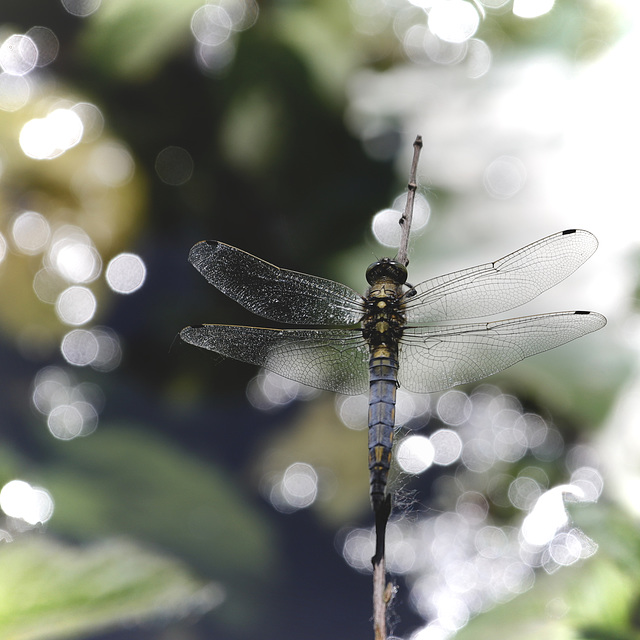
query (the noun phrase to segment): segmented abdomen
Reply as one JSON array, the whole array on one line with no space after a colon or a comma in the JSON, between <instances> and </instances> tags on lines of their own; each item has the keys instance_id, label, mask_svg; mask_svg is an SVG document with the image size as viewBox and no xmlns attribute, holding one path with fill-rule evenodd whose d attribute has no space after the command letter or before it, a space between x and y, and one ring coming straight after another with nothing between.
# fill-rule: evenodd
<instances>
[{"instance_id":1,"label":"segmented abdomen","mask_svg":"<svg viewBox=\"0 0 640 640\"><path fill-rule=\"evenodd\" d=\"M398 366L396 354L389 348L385 346L380 346L373 349L370 360L370 387L369 410L369 451L370 493L373 507L376 512L385 499L387 481L390 464L395 422L395 410Z\"/></svg>"}]
</instances>

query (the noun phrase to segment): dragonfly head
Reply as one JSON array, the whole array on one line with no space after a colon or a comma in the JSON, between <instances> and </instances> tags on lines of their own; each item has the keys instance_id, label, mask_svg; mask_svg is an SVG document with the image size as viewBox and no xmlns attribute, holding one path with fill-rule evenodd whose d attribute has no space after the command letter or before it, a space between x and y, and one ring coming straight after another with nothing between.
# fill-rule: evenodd
<instances>
[{"instance_id":1,"label":"dragonfly head","mask_svg":"<svg viewBox=\"0 0 640 640\"><path fill-rule=\"evenodd\" d=\"M367 282L371 285L383 279L388 279L392 281L396 284L401 285L405 283L408 276L406 267L401 263L389 258L383 258L383 259L370 265L366 271L366 276Z\"/></svg>"}]
</instances>

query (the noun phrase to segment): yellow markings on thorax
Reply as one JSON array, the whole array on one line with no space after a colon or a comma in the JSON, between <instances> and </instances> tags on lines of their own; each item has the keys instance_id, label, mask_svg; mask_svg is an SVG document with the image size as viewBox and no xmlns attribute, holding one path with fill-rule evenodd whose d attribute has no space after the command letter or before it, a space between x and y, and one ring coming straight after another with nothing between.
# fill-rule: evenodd
<instances>
[{"instance_id":1,"label":"yellow markings on thorax","mask_svg":"<svg viewBox=\"0 0 640 640\"><path fill-rule=\"evenodd\" d=\"M373 347L371 357L376 359L385 358L385 359L392 358L393 356L392 352L388 345L383 343ZM380 364L377 365L380 366Z\"/></svg>"}]
</instances>

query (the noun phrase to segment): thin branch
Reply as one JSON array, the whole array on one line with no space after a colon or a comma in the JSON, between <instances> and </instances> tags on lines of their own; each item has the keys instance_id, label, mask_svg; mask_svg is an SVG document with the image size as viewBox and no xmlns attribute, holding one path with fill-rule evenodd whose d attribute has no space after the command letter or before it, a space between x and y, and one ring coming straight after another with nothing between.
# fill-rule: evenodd
<instances>
[{"instance_id":1,"label":"thin branch","mask_svg":"<svg viewBox=\"0 0 640 640\"><path fill-rule=\"evenodd\" d=\"M391 585L386 583L385 556L385 544L386 528L391 511L391 493L375 511L376 550L372 559L373 569L373 614L374 640L387 640L386 622L388 605L393 595L393 589ZM408 246L417 182L416 174L422 145L422 138L419 134L415 139L413 157L410 173L405 210L399 222L402 229L397 261L408 266Z\"/></svg>"},{"instance_id":2,"label":"thin branch","mask_svg":"<svg viewBox=\"0 0 640 640\"><path fill-rule=\"evenodd\" d=\"M407 198L404 212L399 222L401 229L401 238L397 257L397 261L407 266L409 262L408 257L408 249L409 237L412 221L414 204L417 187L417 179L416 177L418 164L421 151L423 145L422 138L419 134L415 140L413 146L414 150L407 190Z\"/></svg>"},{"instance_id":3,"label":"thin branch","mask_svg":"<svg viewBox=\"0 0 640 640\"><path fill-rule=\"evenodd\" d=\"M391 511L391 495L388 495L375 512L376 552L372 559L373 569L373 608L374 640L387 640L386 629L387 607L390 599L388 586L386 582L385 557L385 545L386 527Z\"/></svg>"},{"instance_id":4,"label":"thin branch","mask_svg":"<svg viewBox=\"0 0 640 640\"><path fill-rule=\"evenodd\" d=\"M377 563L373 564L373 613L374 635L374 640L387 640L386 623L387 598L385 597L386 591L386 575L384 557Z\"/></svg>"}]
</instances>

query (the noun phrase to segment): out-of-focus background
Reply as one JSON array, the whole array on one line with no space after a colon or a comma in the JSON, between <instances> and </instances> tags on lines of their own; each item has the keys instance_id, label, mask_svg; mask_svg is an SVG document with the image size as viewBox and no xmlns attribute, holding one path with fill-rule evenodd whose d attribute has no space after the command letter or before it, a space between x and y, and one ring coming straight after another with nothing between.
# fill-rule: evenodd
<instances>
[{"instance_id":1,"label":"out-of-focus background","mask_svg":"<svg viewBox=\"0 0 640 640\"><path fill-rule=\"evenodd\" d=\"M388 565L398 590L391 610L394 635L405 640L483 639L638 638L640 590L640 406L638 291L639 7L636 0L285 0L2 0L0 10L0 638L12 639L159 640L333 640L371 637L371 525L366 466L366 400L310 391L244 364L214 358L175 339L182 326L207 322L253 323L256 319L214 289L186 262L189 248L200 239L219 239L281 266L338 280L364 292L364 268L377 258L392 253L387 209L401 209L415 135L424 136L416 230L411 247L410 282L492 260L561 228L590 229L601 248L575 275L516 313L593 309L609 317L605 330L524 362L481 383L424 398L400 392L395 486L399 505L389 531Z\"/></svg>"}]
</instances>

